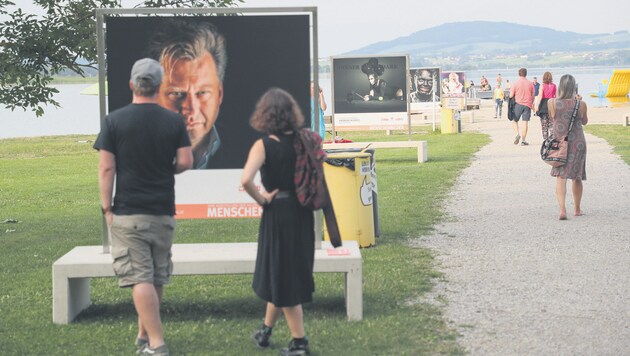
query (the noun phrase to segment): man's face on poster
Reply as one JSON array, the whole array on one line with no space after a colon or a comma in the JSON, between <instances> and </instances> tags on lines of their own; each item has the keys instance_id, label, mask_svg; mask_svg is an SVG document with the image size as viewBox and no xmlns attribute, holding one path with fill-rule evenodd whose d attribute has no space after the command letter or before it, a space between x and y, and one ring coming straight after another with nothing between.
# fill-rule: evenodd
<instances>
[{"instance_id":1,"label":"man's face on poster","mask_svg":"<svg viewBox=\"0 0 630 356\"><path fill-rule=\"evenodd\" d=\"M166 64L164 70L165 74L160 89L158 101L160 105L172 111L180 113L184 118L193 148L202 141L205 136L210 132L218 116L220 105L222 101L223 87L218 75L215 61L209 52L194 60L180 59Z\"/></svg>"},{"instance_id":2,"label":"man's face on poster","mask_svg":"<svg viewBox=\"0 0 630 356\"><path fill-rule=\"evenodd\" d=\"M422 94L428 95L432 92L433 84L433 78L431 74L428 70L424 70L419 73L421 74L416 76L416 87L418 92Z\"/></svg>"}]
</instances>

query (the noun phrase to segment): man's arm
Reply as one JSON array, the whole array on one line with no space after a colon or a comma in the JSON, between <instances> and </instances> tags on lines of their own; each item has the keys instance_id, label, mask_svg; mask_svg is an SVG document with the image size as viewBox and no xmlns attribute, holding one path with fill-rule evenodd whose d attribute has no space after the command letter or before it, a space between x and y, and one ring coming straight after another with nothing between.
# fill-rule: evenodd
<instances>
[{"instance_id":1,"label":"man's arm","mask_svg":"<svg viewBox=\"0 0 630 356\"><path fill-rule=\"evenodd\" d=\"M184 146L186 147L181 147L177 150L176 154L175 169L175 173L178 174L192 168L193 164L193 158L191 146Z\"/></svg>"},{"instance_id":2,"label":"man's arm","mask_svg":"<svg viewBox=\"0 0 630 356\"><path fill-rule=\"evenodd\" d=\"M112 210L111 212L112 203L113 187L116 169L115 155L112 153L103 149L99 149L99 164L98 168L99 174L99 187L101 202L101 206L105 214L107 222L111 225Z\"/></svg>"}]
</instances>

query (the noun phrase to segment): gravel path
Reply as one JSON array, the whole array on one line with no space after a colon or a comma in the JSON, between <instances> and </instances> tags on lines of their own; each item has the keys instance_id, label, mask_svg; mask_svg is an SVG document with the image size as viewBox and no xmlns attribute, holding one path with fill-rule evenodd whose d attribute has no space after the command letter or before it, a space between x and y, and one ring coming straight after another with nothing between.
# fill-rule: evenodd
<instances>
[{"instance_id":1,"label":"gravel path","mask_svg":"<svg viewBox=\"0 0 630 356\"><path fill-rule=\"evenodd\" d=\"M621 160L604 140L587 134L587 175L582 202L583 217L574 217L570 181L568 182L567 209L569 220L559 221L555 190L555 179L549 175L550 168L540 160L538 151L542 140L538 118L533 117L530 125L529 146L515 146L513 130L507 120L487 120L477 123L461 122L465 128L490 134L492 142L480 150L471 164L459 178L445 205L450 220L438 225L434 234L413 241L414 245L431 248L437 255L438 267L445 275L426 300L446 300L444 306L445 320L460 333L459 343L473 355L630 355L630 167Z\"/></svg>"}]
</instances>

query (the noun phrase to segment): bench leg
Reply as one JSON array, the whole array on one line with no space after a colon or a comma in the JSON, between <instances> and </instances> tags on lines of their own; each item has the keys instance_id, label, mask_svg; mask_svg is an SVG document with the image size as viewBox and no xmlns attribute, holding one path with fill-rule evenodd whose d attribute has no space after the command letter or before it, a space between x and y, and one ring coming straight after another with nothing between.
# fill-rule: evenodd
<instances>
[{"instance_id":1,"label":"bench leg","mask_svg":"<svg viewBox=\"0 0 630 356\"><path fill-rule=\"evenodd\" d=\"M62 276L55 276L53 271L53 323L58 324L69 324L79 313L90 305L90 278L69 278Z\"/></svg>"},{"instance_id":2,"label":"bench leg","mask_svg":"<svg viewBox=\"0 0 630 356\"><path fill-rule=\"evenodd\" d=\"M349 272L345 273L345 295L346 309L348 320L353 321L358 321L362 320L363 314L362 272L361 265L360 267L353 269Z\"/></svg>"},{"instance_id":3,"label":"bench leg","mask_svg":"<svg viewBox=\"0 0 630 356\"><path fill-rule=\"evenodd\" d=\"M428 148L428 144L426 141L422 141L418 146L417 150L418 152L418 162L421 163L426 162L428 159L428 151L427 146Z\"/></svg>"}]
</instances>

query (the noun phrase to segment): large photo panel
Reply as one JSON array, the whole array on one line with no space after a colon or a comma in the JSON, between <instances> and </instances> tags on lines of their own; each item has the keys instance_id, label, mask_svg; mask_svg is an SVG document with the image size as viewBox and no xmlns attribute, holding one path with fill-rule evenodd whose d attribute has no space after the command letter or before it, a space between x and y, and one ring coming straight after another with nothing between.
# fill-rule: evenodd
<instances>
[{"instance_id":1,"label":"large photo panel","mask_svg":"<svg viewBox=\"0 0 630 356\"><path fill-rule=\"evenodd\" d=\"M413 110L421 108L429 104L440 101L440 68L411 68L409 72L409 94L410 108Z\"/></svg>"},{"instance_id":2,"label":"large photo panel","mask_svg":"<svg viewBox=\"0 0 630 356\"><path fill-rule=\"evenodd\" d=\"M399 129L405 128L408 124L408 91L407 87L408 61L408 56L379 56L345 57L332 57L333 107L335 130L366 130Z\"/></svg>"},{"instance_id":3,"label":"large photo panel","mask_svg":"<svg viewBox=\"0 0 630 356\"><path fill-rule=\"evenodd\" d=\"M441 77L442 107L448 109L463 110L465 107L465 87L466 79L465 72L457 71L449 71L447 72L442 72Z\"/></svg>"},{"instance_id":4,"label":"large photo panel","mask_svg":"<svg viewBox=\"0 0 630 356\"><path fill-rule=\"evenodd\" d=\"M260 208L244 191L240 184L240 175L252 143L262 135L250 127L249 119L259 98L268 88L277 87L287 90L294 96L304 113L308 124L310 108L310 86L311 70L310 47L310 15L289 15L203 16L106 17L106 46L108 90L108 110L112 111L130 103L132 96L129 86L130 69L136 60L147 56L160 61L165 73L158 100L161 105L180 114L186 123L193 147L194 169L176 176L176 192L177 218L203 218L254 217L260 215Z\"/></svg>"}]
</instances>

